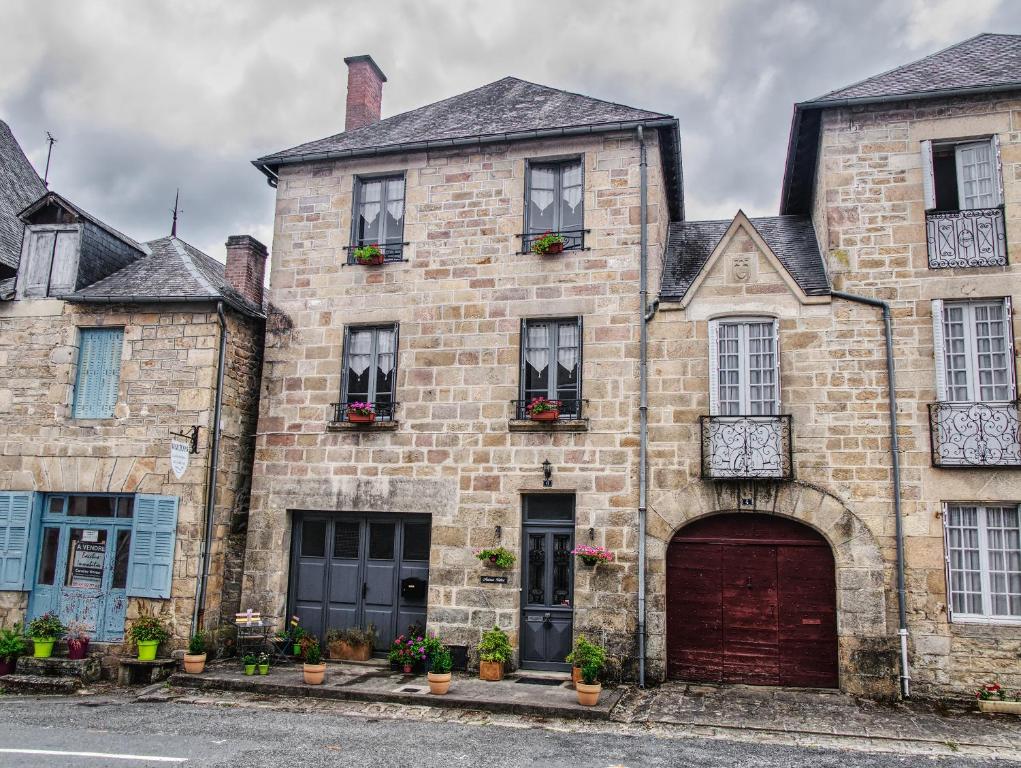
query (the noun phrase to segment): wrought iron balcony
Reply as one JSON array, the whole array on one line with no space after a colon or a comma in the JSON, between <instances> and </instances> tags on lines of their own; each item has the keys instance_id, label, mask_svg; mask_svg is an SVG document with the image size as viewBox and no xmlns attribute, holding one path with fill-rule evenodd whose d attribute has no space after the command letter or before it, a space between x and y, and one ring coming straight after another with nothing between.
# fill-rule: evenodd
<instances>
[{"instance_id":1,"label":"wrought iron balcony","mask_svg":"<svg viewBox=\"0 0 1021 768\"><path fill-rule=\"evenodd\" d=\"M1007 260L1003 210L998 208L935 212L926 213L926 228L929 268L936 269L962 267L1006 266Z\"/></svg>"},{"instance_id":2,"label":"wrought iron balcony","mask_svg":"<svg viewBox=\"0 0 1021 768\"><path fill-rule=\"evenodd\" d=\"M347 246L344 248L347 252L347 264L362 264L354 258L354 251L359 248L372 244L377 244L383 255L383 262L388 263L405 261L404 254L404 246L408 245L408 242L394 242L392 243L366 243Z\"/></svg>"},{"instance_id":3,"label":"wrought iron balcony","mask_svg":"<svg viewBox=\"0 0 1021 768\"><path fill-rule=\"evenodd\" d=\"M761 416L701 416L701 477L708 479L791 479L793 475L791 424L791 415Z\"/></svg>"},{"instance_id":4,"label":"wrought iron balcony","mask_svg":"<svg viewBox=\"0 0 1021 768\"><path fill-rule=\"evenodd\" d=\"M561 398L556 401L560 403L559 415L557 420L562 421L567 421L580 420L582 417L583 405L586 401L583 399L567 399ZM518 400L512 401L515 408L515 418L519 420L526 420L531 418L528 412L528 406L532 399L526 400Z\"/></svg>"},{"instance_id":5,"label":"wrought iron balcony","mask_svg":"<svg viewBox=\"0 0 1021 768\"><path fill-rule=\"evenodd\" d=\"M1021 439L1019 431L1018 402L980 403L938 402L929 404L929 414L932 464L936 467L1000 467L1021 466Z\"/></svg>"},{"instance_id":6,"label":"wrought iron balcony","mask_svg":"<svg viewBox=\"0 0 1021 768\"><path fill-rule=\"evenodd\" d=\"M589 230L584 229L580 230L565 230L557 232L564 240L564 244L563 251L576 250L585 250L585 235ZM533 244L550 232L543 232L524 233L519 235L522 239L522 253L531 253Z\"/></svg>"},{"instance_id":7,"label":"wrought iron balcony","mask_svg":"<svg viewBox=\"0 0 1021 768\"><path fill-rule=\"evenodd\" d=\"M395 412L399 403L392 401L374 401L372 403L375 416L374 422L393 422L395 419ZM333 418L332 422L345 422L349 421L347 411L350 404L357 402L366 402L356 398L352 398L345 402L332 403L331 406Z\"/></svg>"}]
</instances>

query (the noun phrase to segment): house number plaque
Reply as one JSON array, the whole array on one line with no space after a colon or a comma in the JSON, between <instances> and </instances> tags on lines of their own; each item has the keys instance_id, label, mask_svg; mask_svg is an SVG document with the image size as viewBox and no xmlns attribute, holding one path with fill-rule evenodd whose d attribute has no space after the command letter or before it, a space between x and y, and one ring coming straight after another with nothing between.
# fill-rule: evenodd
<instances>
[{"instance_id":1,"label":"house number plaque","mask_svg":"<svg viewBox=\"0 0 1021 768\"><path fill-rule=\"evenodd\" d=\"M502 576L484 575L480 577L480 582L483 584L508 584L508 576Z\"/></svg>"}]
</instances>

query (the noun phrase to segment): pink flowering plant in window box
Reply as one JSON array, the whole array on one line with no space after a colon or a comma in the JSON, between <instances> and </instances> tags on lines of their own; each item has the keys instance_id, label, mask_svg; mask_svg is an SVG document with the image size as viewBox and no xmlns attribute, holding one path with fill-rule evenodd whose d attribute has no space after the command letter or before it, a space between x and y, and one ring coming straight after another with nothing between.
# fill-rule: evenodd
<instances>
[{"instance_id":1,"label":"pink flowering plant in window box","mask_svg":"<svg viewBox=\"0 0 1021 768\"><path fill-rule=\"evenodd\" d=\"M594 566L600 563L608 563L614 561L614 554L603 547L599 546L579 545L571 553L575 555L587 566Z\"/></svg>"},{"instance_id":2,"label":"pink flowering plant in window box","mask_svg":"<svg viewBox=\"0 0 1021 768\"><path fill-rule=\"evenodd\" d=\"M353 402L348 404L346 409L348 421L358 423L370 423L374 421L376 416L373 403L364 402Z\"/></svg>"},{"instance_id":3,"label":"pink flowering plant in window box","mask_svg":"<svg viewBox=\"0 0 1021 768\"><path fill-rule=\"evenodd\" d=\"M559 418L561 403L559 400L553 400L542 397L536 397L531 400L527 406L526 410L529 417L533 420L546 420L553 421Z\"/></svg>"}]
</instances>

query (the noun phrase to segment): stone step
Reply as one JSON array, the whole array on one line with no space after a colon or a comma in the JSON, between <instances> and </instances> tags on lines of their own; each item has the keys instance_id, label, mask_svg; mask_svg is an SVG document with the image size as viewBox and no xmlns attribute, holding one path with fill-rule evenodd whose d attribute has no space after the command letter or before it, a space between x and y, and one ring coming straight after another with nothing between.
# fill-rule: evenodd
<instances>
[{"instance_id":1,"label":"stone step","mask_svg":"<svg viewBox=\"0 0 1021 768\"><path fill-rule=\"evenodd\" d=\"M70 694L79 690L84 686L82 680L76 677L48 676L16 673L0 677L0 687L6 693Z\"/></svg>"},{"instance_id":2,"label":"stone step","mask_svg":"<svg viewBox=\"0 0 1021 768\"><path fill-rule=\"evenodd\" d=\"M35 658L31 656L23 656L18 659L15 671L21 675L54 678L73 678L85 683L96 681L100 679L101 671L101 660L96 657L75 660L64 657Z\"/></svg>"}]
</instances>

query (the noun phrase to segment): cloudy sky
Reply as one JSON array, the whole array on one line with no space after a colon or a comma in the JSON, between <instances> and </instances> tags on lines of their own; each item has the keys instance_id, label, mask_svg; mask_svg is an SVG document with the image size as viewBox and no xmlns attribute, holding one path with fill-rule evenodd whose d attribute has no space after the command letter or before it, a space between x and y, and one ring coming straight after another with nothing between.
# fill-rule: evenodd
<instances>
[{"instance_id":1,"label":"cloudy sky","mask_svg":"<svg viewBox=\"0 0 1021 768\"><path fill-rule=\"evenodd\" d=\"M346 75L343 56L370 53L388 76L383 99L383 117L459 93L507 75L678 116L681 125L688 218L724 218L741 208L756 216L776 213L792 105L914 59L983 31L1021 32L1021 3L1010 0L909 0L812 2L667 0L503 0L497 3L456 0L365 1L187 0L160 3L131 0L4 0L0 40L0 113L41 173L46 160L46 130L58 138L50 173L51 187L138 240L168 235L174 189L182 188L181 237L222 260L226 235L246 232L271 242L273 193L250 163L255 157L343 130Z\"/></svg>"}]
</instances>

